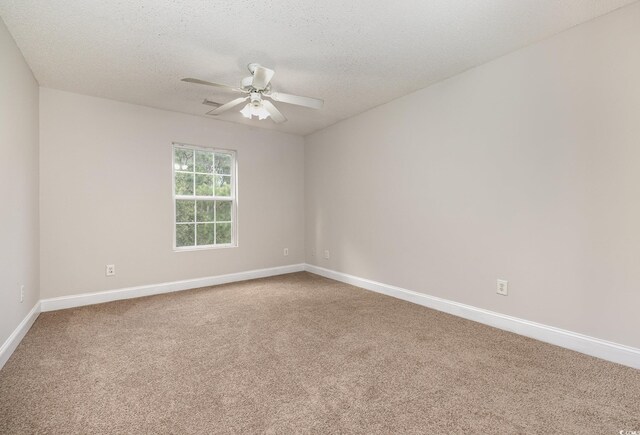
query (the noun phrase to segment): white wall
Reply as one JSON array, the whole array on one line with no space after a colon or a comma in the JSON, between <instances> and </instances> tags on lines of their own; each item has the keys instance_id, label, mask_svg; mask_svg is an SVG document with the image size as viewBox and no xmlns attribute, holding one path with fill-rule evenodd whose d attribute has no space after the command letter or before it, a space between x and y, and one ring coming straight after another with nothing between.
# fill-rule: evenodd
<instances>
[{"instance_id":1,"label":"white wall","mask_svg":"<svg viewBox=\"0 0 640 435\"><path fill-rule=\"evenodd\" d=\"M588 23L308 136L305 148L305 182L307 263L640 348L638 313L640 305L640 49L640 2ZM510 294L506 298L495 294L496 277L510 280ZM330 260L321 257L325 249L330 250Z\"/></svg>"},{"instance_id":2,"label":"white wall","mask_svg":"<svg viewBox=\"0 0 640 435\"><path fill-rule=\"evenodd\" d=\"M41 279L42 298L46 298L210 276L304 262L303 138L209 119L42 88L40 96ZM237 150L239 193L239 248L178 252L172 250L173 223L171 141ZM105 277L105 264L116 264L116 277ZM289 257L282 256L284 247L289 247Z\"/></svg>"},{"instance_id":3,"label":"white wall","mask_svg":"<svg viewBox=\"0 0 640 435\"><path fill-rule=\"evenodd\" d=\"M1 19L0 21L0 185L3 190L0 220L0 346L5 341L36 303L39 297L38 247L39 243L38 166L38 85L22 55ZM24 285L25 297L20 303L20 285Z\"/></svg>"}]
</instances>

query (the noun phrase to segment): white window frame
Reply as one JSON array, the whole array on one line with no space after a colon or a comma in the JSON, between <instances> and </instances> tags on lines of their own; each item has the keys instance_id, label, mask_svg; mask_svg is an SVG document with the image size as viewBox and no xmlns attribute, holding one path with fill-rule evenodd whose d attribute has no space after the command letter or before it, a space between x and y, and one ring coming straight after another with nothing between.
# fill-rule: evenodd
<instances>
[{"instance_id":1,"label":"white window frame","mask_svg":"<svg viewBox=\"0 0 640 435\"><path fill-rule=\"evenodd\" d=\"M172 228L173 251L177 252L216 249L233 248L238 247L238 209L237 154L236 150L208 147L176 142L171 142L171 174L173 213ZM175 188L175 177L176 173L175 164L175 148L181 148L196 151L202 151L223 153L232 155L231 174L231 196L226 197L216 196L199 196L195 195L195 184L194 187L194 195L176 195ZM182 200L231 201L231 243L224 244L202 245L197 245L197 229L195 235L195 246L176 246L176 221L177 215L176 204L176 200ZM194 166L194 174L196 174Z\"/></svg>"}]
</instances>

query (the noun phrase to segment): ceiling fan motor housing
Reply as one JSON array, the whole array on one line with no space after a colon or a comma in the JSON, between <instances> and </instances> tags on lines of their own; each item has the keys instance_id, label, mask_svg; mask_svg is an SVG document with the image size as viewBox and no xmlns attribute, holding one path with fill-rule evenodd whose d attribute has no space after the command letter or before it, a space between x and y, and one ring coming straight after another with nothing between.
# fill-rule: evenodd
<instances>
[{"instance_id":1,"label":"ceiling fan motor housing","mask_svg":"<svg viewBox=\"0 0 640 435\"><path fill-rule=\"evenodd\" d=\"M246 77L241 80L241 88L245 90L246 91L250 91L254 90L253 85L253 76L248 76L250 77ZM256 91L263 93L268 93L271 89L271 83L269 83L265 89Z\"/></svg>"},{"instance_id":2,"label":"ceiling fan motor housing","mask_svg":"<svg viewBox=\"0 0 640 435\"><path fill-rule=\"evenodd\" d=\"M241 82L242 89L249 90L252 88L253 76L249 76L244 78L243 78Z\"/></svg>"}]
</instances>

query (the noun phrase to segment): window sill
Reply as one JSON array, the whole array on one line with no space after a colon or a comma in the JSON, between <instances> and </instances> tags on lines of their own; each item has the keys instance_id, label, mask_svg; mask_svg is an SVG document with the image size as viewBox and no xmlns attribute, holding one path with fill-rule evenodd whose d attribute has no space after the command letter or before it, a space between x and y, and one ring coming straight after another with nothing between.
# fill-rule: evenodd
<instances>
[{"instance_id":1,"label":"window sill","mask_svg":"<svg viewBox=\"0 0 640 435\"><path fill-rule=\"evenodd\" d=\"M211 245L199 246L177 247L173 247L173 252L185 252L196 251L211 250L215 250L232 248L236 248L239 246L236 244L227 244L223 245Z\"/></svg>"}]
</instances>

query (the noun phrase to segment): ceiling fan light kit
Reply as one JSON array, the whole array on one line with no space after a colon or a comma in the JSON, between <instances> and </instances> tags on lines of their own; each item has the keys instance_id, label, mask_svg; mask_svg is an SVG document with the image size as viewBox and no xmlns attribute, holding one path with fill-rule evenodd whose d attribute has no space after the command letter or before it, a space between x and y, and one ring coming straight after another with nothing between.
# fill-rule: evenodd
<instances>
[{"instance_id":1,"label":"ceiling fan light kit","mask_svg":"<svg viewBox=\"0 0 640 435\"><path fill-rule=\"evenodd\" d=\"M269 101L262 97L270 98L275 101L319 110L323 105L323 100L315 98L299 96L271 91L271 80L276 72L255 63L249 63L248 68L252 75L242 79L240 88L193 78L185 78L181 81L222 88L250 95L245 97L237 98L206 113L210 115L217 116L249 100L240 112L245 118L252 119L255 115L260 121L270 117L275 123L286 122L286 117Z\"/></svg>"},{"instance_id":2,"label":"ceiling fan light kit","mask_svg":"<svg viewBox=\"0 0 640 435\"><path fill-rule=\"evenodd\" d=\"M244 106L244 108L240 111L244 117L250 119L254 116L257 116L259 120L267 119L270 115L268 111L264 107L262 103L261 98L259 93L252 93L250 102Z\"/></svg>"}]
</instances>

